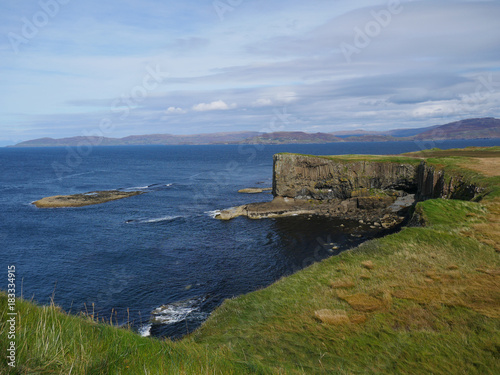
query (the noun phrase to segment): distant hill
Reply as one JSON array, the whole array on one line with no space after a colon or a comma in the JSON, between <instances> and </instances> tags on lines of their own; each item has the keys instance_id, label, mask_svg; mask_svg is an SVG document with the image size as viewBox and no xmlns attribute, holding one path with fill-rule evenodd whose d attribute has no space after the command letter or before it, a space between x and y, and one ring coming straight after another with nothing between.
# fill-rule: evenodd
<instances>
[{"instance_id":1,"label":"distant hill","mask_svg":"<svg viewBox=\"0 0 500 375\"><path fill-rule=\"evenodd\" d=\"M342 141L342 139L331 134L325 133L316 133L294 132L276 132L272 133L265 133L258 136L247 139L239 142L239 143L262 144L281 144L304 143L330 143Z\"/></svg>"},{"instance_id":2,"label":"distant hill","mask_svg":"<svg viewBox=\"0 0 500 375\"><path fill-rule=\"evenodd\" d=\"M355 136L351 136L343 138L343 141L348 142L381 142L394 141L409 140L409 138L405 138L399 137L399 138L387 135L381 134L367 134L365 135Z\"/></svg>"},{"instance_id":3,"label":"distant hill","mask_svg":"<svg viewBox=\"0 0 500 375\"><path fill-rule=\"evenodd\" d=\"M443 125L437 125L423 128L405 129L397 129L381 132L366 131L360 130L330 133L340 137L345 141L369 142L378 141L418 140L434 140L459 139L500 138L500 120L493 118L476 118L458 121Z\"/></svg>"},{"instance_id":4,"label":"distant hill","mask_svg":"<svg viewBox=\"0 0 500 375\"><path fill-rule=\"evenodd\" d=\"M257 136L262 133L256 132L225 132L221 133L212 133L206 134L184 135L158 134L144 135L133 135L122 138L94 137L85 137L81 136L75 137L57 139L49 138L43 138L26 141L15 145L14 147L49 147L74 146L91 143L93 145L107 146L122 145L192 145L215 144L231 144L239 142L243 140Z\"/></svg>"},{"instance_id":5,"label":"distant hill","mask_svg":"<svg viewBox=\"0 0 500 375\"><path fill-rule=\"evenodd\" d=\"M395 137L411 137L424 132L440 127L442 125L437 125L433 126L421 128L405 129L397 129L384 132L384 134Z\"/></svg>"},{"instance_id":6,"label":"distant hill","mask_svg":"<svg viewBox=\"0 0 500 375\"><path fill-rule=\"evenodd\" d=\"M344 139L348 138L350 139L354 137L360 137L363 139L370 139L370 136L378 137L383 136L388 136L398 138L407 137L411 137L424 132L437 128L442 125L436 125L434 126L426 127L422 128L402 129L397 129L386 131L365 131L361 129L350 131L333 132L329 134L331 134Z\"/></svg>"},{"instance_id":7,"label":"distant hill","mask_svg":"<svg viewBox=\"0 0 500 375\"><path fill-rule=\"evenodd\" d=\"M332 132L328 134L330 134L343 139L345 138L362 136L367 135L376 135L385 134L385 132L373 131L367 131L360 129L355 129L357 130L344 131Z\"/></svg>"},{"instance_id":8,"label":"distant hill","mask_svg":"<svg viewBox=\"0 0 500 375\"><path fill-rule=\"evenodd\" d=\"M48 138L43 138L22 142L11 147L44 147L75 146L88 144L105 146L122 145L197 145L220 144L277 144L310 143L355 142L391 141L412 140L476 139L483 138L500 138L500 120L493 118L478 118L463 120L443 125L437 125L428 127L411 129L396 129L382 132L358 130L329 133L279 132L270 133L250 132L224 132L203 134L185 135L160 134L144 135L133 135L122 138L94 137L86 137L82 136L58 139Z\"/></svg>"},{"instance_id":9,"label":"distant hill","mask_svg":"<svg viewBox=\"0 0 500 375\"><path fill-rule=\"evenodd\" d=\"M476 119L468 119L459 121L436 127L432 129L418 134L413 137L414 139L423 140L433 140L456 139L467 139L490 138L500 138L500 120L493 118L480 118Z\"/></svg>"}]
</instances>

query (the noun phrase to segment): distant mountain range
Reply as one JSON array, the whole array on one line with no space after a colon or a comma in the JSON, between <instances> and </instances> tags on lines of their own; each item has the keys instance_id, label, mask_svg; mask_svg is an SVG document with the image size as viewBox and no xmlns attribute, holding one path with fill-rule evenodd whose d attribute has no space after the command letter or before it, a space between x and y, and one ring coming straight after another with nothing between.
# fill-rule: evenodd
<instances>
[{"instance_id":1,"label":"distant mountain range","mask_svg":"<svg viewBox=\"0 0 500 375\"><path fill-rule=\"evenodd\" d=\"M220 144L282 144L305 143L360 142L416 140L474 139L487 138L500 138L500 120L493 118L478 118L463 120L443 125L412 129L398 129L380 132L359 130L328 133L282 132L267 133L251 132L230 132L188 135L155 134L149 135L138 135L121 138L95 137L86 137L82 136L58 139L48 138L43 138L22 142L10 147L42 147L75 146L90 144L106 146L119 145L197 145Z\"/></svg>"}]
</instances>

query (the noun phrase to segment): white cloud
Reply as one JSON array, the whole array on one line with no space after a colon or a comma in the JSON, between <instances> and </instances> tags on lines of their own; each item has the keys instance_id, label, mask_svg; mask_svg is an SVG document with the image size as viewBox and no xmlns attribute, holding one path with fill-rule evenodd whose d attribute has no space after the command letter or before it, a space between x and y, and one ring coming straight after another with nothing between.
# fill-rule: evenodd
<instances>
[{"instance_id":1,"label":"white cloud","mask_svg":"<svg viewBox=\"0 0 500 375\"><path fill-rule=\"evenodd\" d=\"M183 108L175 107L169 107L165 112L165 114L169 114L167 115L174 114L183 114L187 113L187 111L182 109Z\"/></svg>"},{"instance_id":2,"label":"white cloud","mask_svg":"<svg viewBox=\"0 0 500 375\"><path fill-rule=\"evenodd\" d=\"M276 95L276 100L281 103L289 103L293 102L297 100L297 95L295 92L291 91L287 92L282 92Z\"/></svg>"},{"instance_id":3,"label":"white cloud","mask_svg":"<svg viewBox=\"0 0 500 375\"><path fill-rule=\"evenodd\" d=\"M222 100L218 100L210 103L200 103L192 107L194 111L201 112L207 111L222 110L226 110L236 108L236 103L229 105L223 101Z\"/></svg>"},{"instance_id":4,"label":"white cloud","mask_svg":"<svg viewBox=\"0 0 500 375\"><path fill-rule=\"evenodd\" d=\"M271 106L273 104L272 100L271 100L267 98L261 98L257 100L253 103L254 108L255 107Z\"/></svg>"},{"instance_id":5,"label":"white cloud","mask_svg":"<svg viewBox=\"0 0 500 375\"><path fill-rule=\"evenodd\" d=\"M443 103L439 104L432 104L421 106L417 108L413 111L413 116L418 118L425 117L433 117L450 115L455 113L456 109L454 105L450 103Z\"/></svg>"}]
</instances>

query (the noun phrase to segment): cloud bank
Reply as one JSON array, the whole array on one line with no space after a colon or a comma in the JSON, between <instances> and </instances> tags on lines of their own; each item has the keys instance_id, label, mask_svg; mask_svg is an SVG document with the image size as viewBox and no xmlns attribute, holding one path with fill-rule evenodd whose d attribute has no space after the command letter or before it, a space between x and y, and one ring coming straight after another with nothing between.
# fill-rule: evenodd
<instances>
[{"instance_id":1,"label":"cloud bank","mask_svg":"<svg viewBox=\"0 0 500 375\"><path fill-rule=\"evenodd\" d=\"M212 2L197 0L188 3L153 0L106 1L31 0L0 3L0 72L3 88L0 92L0 145L41 137L67 137L91 132L110 118L114 125L107 136L118 137L143 133L191 133L225 131L258 130L271 121L277 111L286 111L292 117L283 130L324 132L361 128L372 130L429 126L471 117L500 116L500 35L497 31L500 14L500 2L467 0L456 2L443 0L385 1L272 1L255 0L229 3L222 18Z\"/></svg>"}]
</instances>

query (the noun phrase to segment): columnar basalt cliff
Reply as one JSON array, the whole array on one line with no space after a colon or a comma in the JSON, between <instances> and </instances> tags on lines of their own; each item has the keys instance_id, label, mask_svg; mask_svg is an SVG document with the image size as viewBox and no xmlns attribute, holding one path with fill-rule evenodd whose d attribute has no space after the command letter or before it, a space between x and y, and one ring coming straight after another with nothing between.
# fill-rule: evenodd
<instances>
[{"instance_id":1,"label":"columnar basalt cliff","mask_svg":"<svg viewBox=\"0 0 500 375\"><path fill-rule=\"evenodd\" d=\"M396 225L402 221L409 208L416 201L442 197L469 200L482 193L482 189L461 176L446 176L445 171L428 165L420 159L396 157L350 156L337 157L300 155L296 154L278 154L274 156L273 179L273 191L274 198L272 202L249 204L222 211L217 217L221 219L230 219L237 216L246 216L250 218L276 217L303 214L316 214L363 220L378 221L382 218L391 225Z\"/></svg>"},{"instance_id":2,"label":"columnar basalt cliff","mask_svg":"<svg viewBox=\"0 0 500 375\"><path fill-rule=\"evenodd\" d=\"M360 161L338 160L325 157L308 156L291 154L278 154L274 156L273 195L286 197L323 200L334 199L348 199L352 197L353 192L364 189L401 190L411 193L415 193L417 189L416 173L418 168L418 164L405 164L390 162L377 162L364 160Z\"/></svg>"},{"instance_id":3,"label":"columnar basalt cliff","mask_svg":"<svg viewBox=\"0 0 500 375\"><path fill-rule=\"evenodd\" d=\"M456 199L467 200L472 200L484 193L484 189L473 181L471 181L463 176L447 174L445 170L440 170L428 165L422 161L417 170L416 180L417 182L417 196L418 200L424 200L436 198Z\"/></svg>"}]
</instances>

